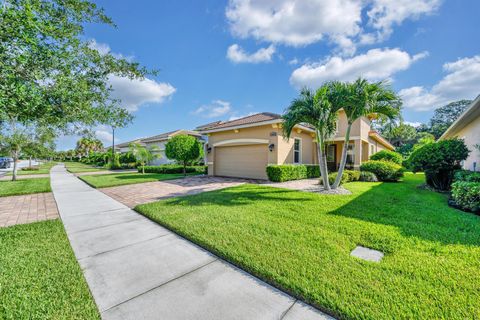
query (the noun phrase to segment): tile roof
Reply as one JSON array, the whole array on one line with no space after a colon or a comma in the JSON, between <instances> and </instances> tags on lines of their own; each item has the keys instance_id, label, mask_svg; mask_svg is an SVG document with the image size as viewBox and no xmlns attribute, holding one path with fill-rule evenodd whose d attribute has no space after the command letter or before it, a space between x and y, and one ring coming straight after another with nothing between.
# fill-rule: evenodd
<instances>
[{"instance_id":1,"label":"tile roof","mask_svg":"<svg viewBox=\"0 0 480 320\"><path fill-rule=\"evenodd\" d=\"M186 134L194 136L199 137L202 135L196 131L187 130L179 129L181 130L177 130L169 132L168 132L153 136L142 139L142 142L148 142L165 140L169 138L171 136L177 133L182 132Z\"/></svg>"},{"instance_id":2,"label":"tile roof","mask_svg":"<svg viewBox=\"0 0 480 320\"><path fill-rule=\"evenodd\" d=\"M233 120L224 122L214 122L210 124L204 125L199 127L199 130L213 130L232 127L243 125L253 124L258 123L275 120L282 119L281 115L267 112L263 112Z\"/></svg>"}]
</instances>

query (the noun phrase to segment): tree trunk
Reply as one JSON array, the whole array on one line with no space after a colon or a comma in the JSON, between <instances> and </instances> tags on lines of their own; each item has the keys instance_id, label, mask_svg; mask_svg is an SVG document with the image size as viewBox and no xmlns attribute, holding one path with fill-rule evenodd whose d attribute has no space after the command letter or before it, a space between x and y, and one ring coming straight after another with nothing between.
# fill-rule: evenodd
<instances>
[{"instance_id":1,"label":"tree trunk","mask_svg":"<svg viewBox=\"0 0 480 320\"><path fill-rule=\"evenodd\" d=\"M320 137L319 131L317 129L317 153L321 178L323 182L323 185L326 190L330 190L330 187L328 177L328 172L325 164L323 148L323 141Z\"/></svg>"},{"instance_id":2,"label":"tree trunk","mask_svg":"<svg viewBox=\"0 0 480 320\"><path fill-rule=\"evenodd\" d=\"M12 151L13 164L12 181L16 181L17 179L17 160L18 158L17 153L15 150L13 153Z\"/></svg>"},{"instance_id":3,"label":"tree trunk","mask_svg":"<svg viewBox=\"0 0 480 320\"><path fill-rule=\"evenodd\" d=\"M185 178L186 176L186 163L187 165L186 161L184 161L183 166L183 174Z\"/></svg>"},{"instance_id":4,"label":"tree trunk","mask_svg":"<svg viewBox=\"0 0 480 320\"><path fill-rule=\"evenodd\" d=\"M145 165L143 162L142 167L142 174L146 174L145 173L144 169Z\"/></svg>"},{"instance_id":5,"label":"tree trunk","mask_svg":"<svg viewBox=\"0 0 480 320\"><path fill-rule=\"evenodd\" d=\"M115 133L115 129L116 128L112 127L112 150L111 165L112 169L114 165L114 160L115 152L114 147Z\"/></svg>"},{"instance_id":6,"label":"tree trunk","mask_svg":"<svg viewBox=\"0 0 480 320\"><path fill-rule=\"evenodd\" d=\"M346 131L344 144L342 149L342 153L341 160L339 168L336 179L332 187L334 189L338 188L340 184L345 166L346 164L346 160L347 152L349 141L350 133L352 124L350 123L349 122Z\"/></svg>"},{"instance_id":7,"label":"tree trunk","mask_svg":"<svg viewBox=\"0 0 480 320\"><path fill-rule=\"evenodd\" d=\"M32 158L30 155L29 160L29 168L33 167L32 166Z\"/></svg>"}]
</instances>

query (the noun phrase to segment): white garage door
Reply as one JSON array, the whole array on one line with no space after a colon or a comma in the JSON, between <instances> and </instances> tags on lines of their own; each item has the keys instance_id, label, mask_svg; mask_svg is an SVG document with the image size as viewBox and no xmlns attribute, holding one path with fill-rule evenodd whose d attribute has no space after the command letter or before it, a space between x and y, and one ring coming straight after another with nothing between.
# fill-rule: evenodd
<instances>
[{"instance_id":1,"label":"white garage door","mask_svg":"<svg viewBox=\"0 0 480 320\"><path fill-rule=\"evenodd\" d=\"M216 147L214 164L215 168L215 175L220 176L259 179L267 179L266 171L266 167L268 163L268 148L266 144L261 144L259 145L248 145L236 146Z\"/></svg>"}]
</instances>

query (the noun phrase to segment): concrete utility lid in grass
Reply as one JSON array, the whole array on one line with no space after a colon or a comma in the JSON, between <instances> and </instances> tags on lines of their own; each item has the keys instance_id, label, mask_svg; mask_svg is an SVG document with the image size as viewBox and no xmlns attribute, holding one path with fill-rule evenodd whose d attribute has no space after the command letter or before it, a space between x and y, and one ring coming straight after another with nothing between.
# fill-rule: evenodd
<instances>
[{"instance_id":1,"label":"concrete utility lid in grass","mask_svg":"<svg viewBox=\"0 0 480 320\"><path fill-rule=\"evenodd\" d=\"M381 251L376 250L368 248L362 246L358 246L351 252L351 256L353 256L367 261L380 262L384 255Z\"/></svg>"}]
</instances>

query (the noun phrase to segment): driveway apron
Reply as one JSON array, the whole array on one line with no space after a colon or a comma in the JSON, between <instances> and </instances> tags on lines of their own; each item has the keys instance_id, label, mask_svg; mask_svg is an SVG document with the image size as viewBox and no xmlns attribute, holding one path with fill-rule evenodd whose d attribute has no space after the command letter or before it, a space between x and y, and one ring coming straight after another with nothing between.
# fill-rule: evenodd
<instances>
[{"instance_id":1,"label":"driveway apron","mask_svg":"<svg viewBox=\"0 0 480 320\"><path fill-rule=\"evenodd\" d=\"M330 317L239 269L201 248L142 216L101 192L90 187L65 170L64 166L58 165L51 169L51 182L58 209L73 250L80 265L103 319L331 319Z\"/></svg>"}]
</instances>

